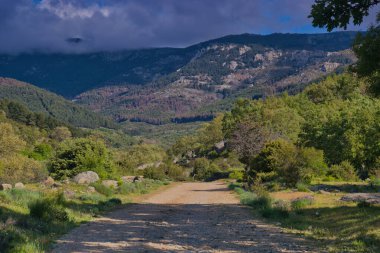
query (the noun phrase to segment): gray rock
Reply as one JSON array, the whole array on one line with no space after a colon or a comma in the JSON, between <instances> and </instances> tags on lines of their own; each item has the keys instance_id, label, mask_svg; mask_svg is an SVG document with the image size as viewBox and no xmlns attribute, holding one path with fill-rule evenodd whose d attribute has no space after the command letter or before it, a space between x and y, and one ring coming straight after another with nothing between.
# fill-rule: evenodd
<instances>
[{"instance_id":1,"label":"gray rock","mask_svg":"<svg viewBox=\"0 0 380 253\"><path fill-rule=\"evenodd\" d=\"M73 181L78 184L88 184L96 182L100 179L99 178L98 174L92 171L88 171L80 173L73 178Z\"/></svg>"},{"instance_id":2,"label":"gray rock","mask_svg":"<svg viewBox=\"0 0 380 253\"><path fill-rule=\"evenodd\" d=\"M23 183L19 182L15 184L14 188L19 189L24 189L25 187L25 185Z\"/></svg>"},{"instance_id":3,"label":"gray rock","mask_svg":"<svg viewBox=\"0 0 380 253\"><path fill-rule=\"evenodd\" d=\"M96 189L94 187L90 186L89 187L88 185L87 192L91 193L95 193L96 191Z\"/></svg>"},{"instance_id":4,"label":"gray rock","mask_svg":"<svg viewBox=\"0 0 380 253\"><path fill-rule=\"evenodd\" d=\"M107 187L110 188L112 188L117 189L118 187L118 182L115 180L106 180L102 181L102 184Z\"/></svg>"},{"instance_id":5,"label":"gray rock","mask_svg":"<svg viewBox=\"0 0 380 253\"><path fill-rule=\"evenodd\" d=\"M345 195L339 200L343 201L350 202L363 202L371 204L380 204L380 193L352 193L350 194Z\"/></svg>"},{"instance_id":6,"label":"gray rock","mask_svg":"<svg viewBox=\"0 0 380 253\"><path fill-rule=\"evenodd\" d=\"M120 178L122 179L121 180L125 183L130 183L134 182L134 181L136 177L137 176L124 176Z\"/></svg>"},{"instance_id":7,"label":"gray rock","mask_svg":"<svg viewBox=\"0 0 380 253\"><path fill-rule=\"evenodd\" d=\"M52 177L49 176L44 182L43 182L45 186L50 187L54 185L55 181Z\"/></svg>"},{"instance_id":8,"label":"gray rock","mask_svg":"<svg viewBox=\"0 0 380 253\"><path fill-rule=\"evenodd\" d=\"M0 189L1 191L10 190L13 188L11 184L0 184Z\"/></svg>"}]
</instances>

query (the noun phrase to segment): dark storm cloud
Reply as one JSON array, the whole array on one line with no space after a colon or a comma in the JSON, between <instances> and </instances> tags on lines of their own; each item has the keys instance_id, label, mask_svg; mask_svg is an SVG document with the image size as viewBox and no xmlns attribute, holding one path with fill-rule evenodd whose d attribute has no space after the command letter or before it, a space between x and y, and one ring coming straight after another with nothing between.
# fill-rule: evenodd
<instances>
[{"instance_id":1,"label":"dark storm cloud","mask_svg":"<svg viewBox=\"0 0 380 253\"><path fill-rule=\"evenodd\" d=\"M165 46L182 46L229 34L252 33L291 32L322 32L312 28L308 16L313 0L146 0L0 0L0 52L18 52L36 50L63 52L70 51L82 52L86 51ZM370 22L375 20L373 13L360 28L365 28ZM84 39L79 43L68 43L70 38Z\"/></svg>"}]
</instances>

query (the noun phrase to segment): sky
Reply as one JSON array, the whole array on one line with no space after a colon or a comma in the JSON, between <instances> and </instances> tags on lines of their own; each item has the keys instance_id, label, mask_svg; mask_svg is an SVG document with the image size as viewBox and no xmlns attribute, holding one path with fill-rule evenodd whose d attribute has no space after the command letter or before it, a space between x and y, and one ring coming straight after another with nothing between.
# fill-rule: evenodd
<instances>
[{"instance_id":1,"label":"sky","mask_svg":"<svg viewBox=\"0 0 380 253\"><path fill-rule=\"evenodd\" d=\"M312 27L311 22L308 18L313 0L0 0L0 53L15 53L36 51L57 52L78 52L111 51L126 49L154 47L183 47L211 39L231 34L251 33L260 34L266 34L278 32L285 33L318 33L326 31ZM361 26L349 26L348 30L364 30L375 21L375 12L380 9L377 8L366 18ZM81 43L75 43L68 38L81 38Z\"/></svg>"}]
</instances>

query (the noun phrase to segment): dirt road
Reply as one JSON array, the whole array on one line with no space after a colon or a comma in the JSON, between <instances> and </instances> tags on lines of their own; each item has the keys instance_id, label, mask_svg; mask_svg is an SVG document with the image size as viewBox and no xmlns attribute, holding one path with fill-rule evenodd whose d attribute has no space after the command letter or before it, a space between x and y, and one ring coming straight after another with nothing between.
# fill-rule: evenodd
<instances>
[{"instance_id":1,"label":"dirt road","mask_svg":"<svg viewBox=\"0 0 380 253\"><path fill-rule=\"evenodd\" d=\"M209 183L181 183L149 197L139 204L132 204L123 209L115 211L104 217L75 229L69 234L59 240L53 252L175 252L313 252L304 240L293 236L282 233L279 229L252 218L249 208L241 206L235 195L229 191L223 182L211 182Z\"/></svg>"}]
</instances>

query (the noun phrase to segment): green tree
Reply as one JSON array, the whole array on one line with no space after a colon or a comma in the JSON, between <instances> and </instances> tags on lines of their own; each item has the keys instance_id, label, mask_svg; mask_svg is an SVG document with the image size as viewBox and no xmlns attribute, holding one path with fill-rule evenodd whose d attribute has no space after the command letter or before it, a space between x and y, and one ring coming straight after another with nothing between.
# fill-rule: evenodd
<instances>
[{"instance_id":1,"label":"green tree","mask_svg":"<svg viewBox=\"0 0 380 253\"><path fill-rule=\"evenodd\" d=\"M380 0L316 0L312 7L311 14L308 16L313 19L312 24L317 27L321 28L326 27L328 31L332 31L335 28L342 28L346 29L352 18L353 24L357 25L361 24L365 16L369 15L369 11L371 7L380 3Z\"/></svg>"},{"instance_id":2,"label":"green tree","mask_svg":"<svg viewBox=\"0 0 380 253\"><path fill-rule=\"evenodd\" d=\"M110 153L102 141L96 141L84 138L79 138L77 139L69 139L61 143L56 152L55 156L52 158L49 170L52 176L58 179L72 177L81 172L86 171L95 171L102 178L108 178L113 176L114 168Z\"/></svg>"}]
</instances>

